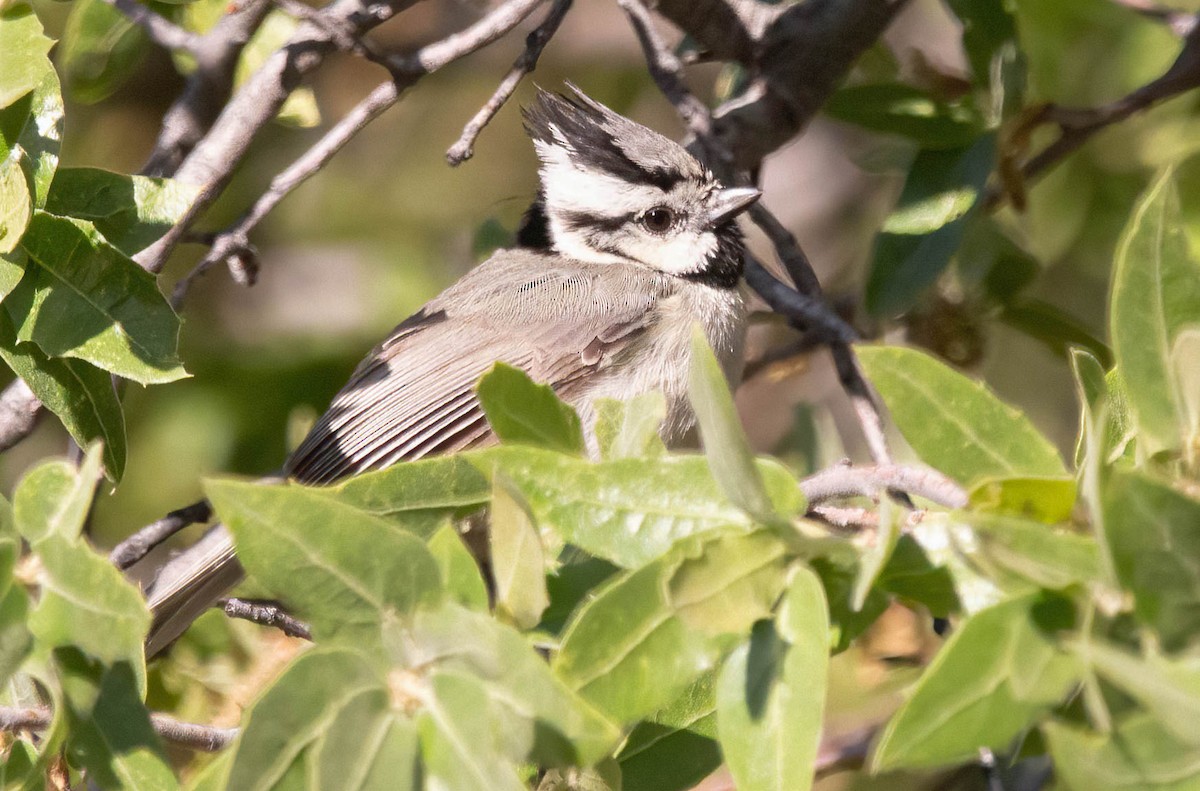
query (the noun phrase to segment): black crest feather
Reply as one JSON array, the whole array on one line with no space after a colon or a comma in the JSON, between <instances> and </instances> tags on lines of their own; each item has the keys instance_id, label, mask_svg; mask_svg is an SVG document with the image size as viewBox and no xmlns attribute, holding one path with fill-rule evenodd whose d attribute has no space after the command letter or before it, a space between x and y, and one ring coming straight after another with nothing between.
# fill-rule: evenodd
<instances>
[{"instance_id":1,"label":"black crest feather","mask_svg":"<svg viewBox=\"0 0 1200 791\"><path fill-rule=\"evenodd\" d=\"M573 159L585 167L602 171L632 183L648 183L668 191L683 179L700 177L702 168L682 147L659 134L618 114L587 96L568 82L573 95L569 96L540 89L534 102L523 110L526 131L534 141L548 145L569 148Z\"/></svg>"}]
</instances>

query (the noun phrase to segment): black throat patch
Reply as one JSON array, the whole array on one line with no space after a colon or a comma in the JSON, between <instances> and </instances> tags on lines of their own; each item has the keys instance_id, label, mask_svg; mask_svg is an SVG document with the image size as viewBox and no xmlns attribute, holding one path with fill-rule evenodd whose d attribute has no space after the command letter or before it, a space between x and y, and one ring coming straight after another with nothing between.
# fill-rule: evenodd
<instances>
[{"instance_id":1,"label":"black throat patch","mask_svg":"<svg viewBox=\"0 0 1200 791\"><path fill-rule=\"evenodd\" d=\"M740 229L735 222L731 220L714 230L717 240L716 248L707 256L700 269L680 275L683 279L720 289L731 289L737 287L744 271L744 240Z\"/></svg>"}]
</instances>

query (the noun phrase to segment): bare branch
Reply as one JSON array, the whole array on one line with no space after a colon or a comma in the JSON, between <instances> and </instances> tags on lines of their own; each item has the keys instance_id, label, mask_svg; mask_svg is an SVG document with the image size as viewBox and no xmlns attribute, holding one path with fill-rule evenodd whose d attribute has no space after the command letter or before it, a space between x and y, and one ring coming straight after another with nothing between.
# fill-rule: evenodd
<instances>
[{"instance_id":1,"label":"bare branch","mask_svg":"<svg viewBox=\"0 0 1200 791\"><path fill-rule=\"evenodd\" d=\"M41 409L41 403L23 380L18 378L8 385L0 395L0 451L6 450L17 444L31 433L35 426Z\"/></svg>"},{"instance_id":2,"label":"bare branch","mask_svg":"<svg viewBox=\"0 0 1200 791\"><path fill-rule=\"evenodd\" d=\"M328 20L328 25L303 22L283 47L273 53L222 108L212 126L189 152L173 175L180 181L198 187L198 193L180 220L159 240L135 256L135 260L147 271L159 273L170 254L191 226L220 195L258 132L274 118L293 90L337 48L337 42L329 29L340 29L344 23L358 36L390 18L408 3L404 0L373 2L369 0L335 0L319 12Z\"/></svg>"},{"instance_id":3,"label":"bare branch","mask_svg":"<svg viewBox=\"0 0 1200 791\"><path fill-rule=\"evenodd\" d=\"M156 144L142 171L145 175L166 176L173 175L187 155L209 129L230 97L237 64L243 49L270 9L267 0L248 0L236 5L197 41L193 51L196 61L196 68L188 77L185 88L165 114Z\"/></svg>"},{"instance_id":4,"label":"bare branch","mask_svg":"<svg viewBox=\"0 0 1200 791\"><path fill-rule=\"evenodd\" d=\"M207 522L212 516L212 508L208 500L202 500L188 506L172 511L164 517L139 530L116 546L109 555L110 562L121 570L127 569L143 558L154 548L188 526Z\"/></svg>"},{"instance_id":5,"label":"bare branch","mask_svg":"<svg viewBox=\"0 0 1200 791\"><path fill-rule=\"evenodd\" d=\"M747 89L714 111L714 135L735 155L734 166L749 171L755 170L765 157L798 133L826 101L862 53L872 46L908 0L808 0L802 3L770 4L749 0L658 0L656 10L691 36L701 47L719 58L735 60L747 66L753 76Z\"/></svg>"},{"instance_id":6,"label":"bare branch","mask_svg":"<svg viewBox=\"0 0 1200 791\"><path fill-rule=\"evenodd\" d=\"M195 54L199 49L200 37L168 20L136 0L103 0L109 5L119 11L142 29L153 42L166 49Z\"/></svg>"},{"instance_id":7,"label":"bare branch","mask_svg":"<svg viewBox=\"0 0 1200 791\"><path fill-rule=\"evenodd\" d=\"M820 298L803 294L779 280L766 269L757 259L747 252L745 278L748 285L763 298L774 311L786 317L805 331L813 331L827 343L850 343L857 339L857 333Z\"/></svg>"},{"instance_id":8,"label":"bare branch","mask_svg":"<svg viewBox=\"0 0 1200 791\"><path fill-rule=\"evenodd\" d=\"M657 33L648 10L641 0L617 0L629 19L643 50L651 77L664 95L673 105L693 136L702 141L708 142L712 136L712 120L709 108L688 89L685 82L683 64ZM728 162L731 154L721 146L715 153Z\"/></svg>"},{"instance_id":9,"label":"bare branch","mask_svg":"<svg viewBox=\"0 0 1200 791\"><path fill-rule=\"evenodd\" d=\"M235 598L226 598L218 601L218 605L228 617L246 620L262 625L277 628L287 636L312 641L311 630L307 625L290 615L278 603L273 602Z\"/></svg>"},{"instance_id":10,"label":"bare branch","mask_svg":"<svg viewBox=\"0 0 1200 791\"><path fill-rule=\"evenodd\" d=\"M931 501L946 508L964 508L968 502L967 494L957 483L931 468L886 465L868 467L834 466L802 480L800 486L810 504L835 499L857 496L876 496L885 491L902 491Z\"/></svg>"},{"instance_id":11,"label":"bare branch","mask_svg":"<svg viewBox=\"0 0 1200 791\"><path fill-rule=\"evenodd\" d=\"M177 307L181 304L192 282L215 264L252 251L248 234L284 197L318 171L365 126L398 101L404 92L422 77L493 42L513 29L545 0L511 0L462 31L431 44L406 57L389 59L388 64L393 73L393 80L381 84L341 119L309 149L273 179L270 185L246 214L231 227L214 238L212 249L176 287L173 300Z\"/></svg>"},{"instance_id":12,"label":"bare branch","mask_svg":"<svg viewBox=\"0 0 1200 791\"><path fill-rule=\"evenodd\" d=\"M1178 36L1186 36L1196 27L1198 15L1164 6L1150 0L1110 0L1115 4L1129 9L1143 16L1166 24Z\"/></svg>"},{"instance_id":13,"label":"bare branch","mask_svg":"<svg viewBox=\"0 0 1200 791\"><path fill-rule=\"evenodd\" d=\"M802 293L814 298L822 296L822 288L811 264L795 236L764 206L760 203L750 207L750 218L760 227L771 241L795 287Z\"/></svg>"},{"instance_id":14,"label":"bare branch","mask_svg":"<svg viewBox=\"0 0 1200 791\"><path fill-rule=\"evenodd\" d=\"M1059 134L1056 139L1021 165L1018 181L1033 181L1080 148L1096 134L1109 126L1200 86L1200 28L1195 24L1200 15L1187 15L1191 23L1184 34L1183 46L1175 61L1161 76L1111 103L1092 108L1072 108L1046 104L1011 135L1018 140L1027 140L1034 129L1044 125L1057 126ZM1020 207L1023 183L1005 185L1003 190L992 190L985 198L985 206L993 209L1005 199Z\"/></svg>"},{"instance_id":15,"label":"bare branch","mask_svg":"<svg viewBox=\"0 0 1200 791\"><path fill-rule=\"evenodd\" d=\"M154 729L161 738L174 744L205 752L214 752L225 749L238 735L238 728L221 728L183 722L159 713L151 713L151 721ZM26 708L0 707L0 731L10 732L23 731L40 731L49 727L52 719L51 711L46 708Z\"/></svg>"},{"instance_id":16,"label":"bare branch","mask_svg":"<svg viewBox=\"0 0 1200 791\"><path fill-rule=\"evenodd\" d=\"M446 152L446 159L451 166L457 166L472 156L474 143L481 132L511 97L522 79L535 70L542 51L556 32L572 5L572 0L555 0L554 5L542 23L527 36L525 49L515 62L493 94L465 126L460 137Z\"/></svg>"}]
</instances>

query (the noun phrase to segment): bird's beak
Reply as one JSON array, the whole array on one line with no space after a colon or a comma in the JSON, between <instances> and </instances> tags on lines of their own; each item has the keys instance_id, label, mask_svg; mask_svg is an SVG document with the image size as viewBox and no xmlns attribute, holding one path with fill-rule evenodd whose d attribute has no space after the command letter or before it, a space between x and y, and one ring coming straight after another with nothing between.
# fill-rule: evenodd
<instances>
[{"instance_id":1,"label":"bird's beak","mask_svg":"<svg viewBox=\"0 0 1200 791\"><path fill-rule=\"evenodd\" d=\"M708 227L715 227L739 214L760 198L762 194L760 190L750 187L740 187L738 188L726 188L717 193L710 206L708 217Z\"/></svg>"}]
</instances>

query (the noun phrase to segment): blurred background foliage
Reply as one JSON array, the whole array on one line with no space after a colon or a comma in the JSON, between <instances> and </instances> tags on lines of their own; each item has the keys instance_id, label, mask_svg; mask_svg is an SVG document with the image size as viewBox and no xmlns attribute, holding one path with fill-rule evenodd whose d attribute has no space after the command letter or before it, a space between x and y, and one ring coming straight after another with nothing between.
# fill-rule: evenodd
<instances>
[{"instance_id":1,"label":"blurred background foliage","mask_svg":"<svg viewBox=\"0 0 1200 791\"><path fill-rule=\"evenodd\" d=\"M119 490L101 492L91 533L104 546L201 494L201 478L216 473L269 474L367 350L398 322L509 238L536 187L535 159L512 104L482 134L474 158L456 169L445 164L444 152L520 50L521 38L513 36L421 81L402 102L359 135L321 172L286 200L255 232L263 266L257 286L247 290L216 269L194 287L184 310L181 355L193 378L150 389L126 386L130 462ZM1133 203L1158 167L1187 159L1200 144L1194 92L1105 130L1031 187L1023 212L1006 206L975 225L958 261L902 320L867 317L869 271L876 234L899 196L917 149L913 140L833 118L853 113L854 94L846 93L800 137L768 160L763 176L767 204L801 240L833 300L880 334L924 345L986 380L1004 400L1022 408L1069 458L1079 415L1061 339L1104 339L1106 295L1117 239ZM53 55L64 78L67 109L62 165L137 172L150 152L164 111L183 85L168 55L149 44L134 25L114 23L115 12L98 0L61 4L39 0L36 11L59 44ZM1023 103L1091 106L1111 101L1161 74L1178 53L1179 42L1166 27L1104 0L1016 0L1015 11L1027 74ZM845 454L858 458L857 430L824 352L766 366L737 395L754 445L813 470ZM540 61L535 82L554 89L566 79L623 113L676 138L683 129L646 74L641 52L615 3L579 1ZM257 143L210 218L213 227L236 217L281 169L378 82L380 69L350 56L336 56ZM970 85L958 22L938 0L914 0L850 78L849 87L901 80L949 104ZM152 696L178 696L184 677L205 679L215 688L243 685L249 697L272 668L242 674L251 655L270 665L251 643L281 639L212 614L152 679ZM875 630L882 645L866 641L835 661L833 724L869 716L855 706L880 707L882 697L864 694L861 654L916 659L931 650L923 628L907 620ZM419 3L373 34L384 49L402 52L439 37L481 12L482 2ZM54 419L44 419L36 435L0 459L5 493L36 458L62 453L68 438ZM1188 234L1200 242L1200 162L1193 160L1178 172ZM155 6L202 29L223 7L223 0L199 0L185 7ZM763 321L752 335L751 357L790 338L776 322ZM705 65L689 71L698 93L711 97L730 76ZM202 251L195 246L177 254L164 277L167 285L187 272ZM897 689L911 677L891 663L873 680ZM1030 312L1004 310L1015 288ZM286 35L285 19L261 35ZM1199 10L1200 0L1174 3L1174 8ZM526 83L516 97L526 101L534 88ZM769 248L753 235L761 256Z\"/></svg>"}]
</instances>

